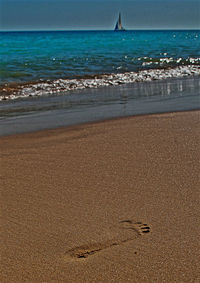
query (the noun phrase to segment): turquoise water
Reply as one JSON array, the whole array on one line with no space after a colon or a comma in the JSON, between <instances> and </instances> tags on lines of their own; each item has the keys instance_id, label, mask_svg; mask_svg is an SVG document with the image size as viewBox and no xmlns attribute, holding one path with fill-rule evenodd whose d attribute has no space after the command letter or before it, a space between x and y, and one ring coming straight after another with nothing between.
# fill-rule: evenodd
<instances>
[{"instance_id":1,"label":"turquoise water","mask_svg":"<svg viewBox=\"0 0 200 283\"><path fill-rule=\"evenodd\" d=\"M174 67L182 65L199 65L200 61L200 31L131 31L123 32L101 31L93 31L77 32L0 32L0 72L1 84L12 82L20 83L25 82L32 82L40 80L51 80L55 79L84 77L89 75L121 73L146 69L159 68Z\"/></svg>"}]
</instances>

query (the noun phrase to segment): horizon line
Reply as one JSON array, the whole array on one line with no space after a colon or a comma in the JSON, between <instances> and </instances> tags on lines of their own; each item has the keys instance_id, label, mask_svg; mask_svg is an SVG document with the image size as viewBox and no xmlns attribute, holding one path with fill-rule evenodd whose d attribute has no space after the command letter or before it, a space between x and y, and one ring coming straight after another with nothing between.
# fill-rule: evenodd
<instances>
[{"instance_id":1,"label":"horizon line","mask_svg":"<svg viewBox=\"0 0 200 283\"><path fill-rule=\"evenodd\" d=\"M90 31L92 32L103 31L105 32L116 31L112 29L107 30L109 29L104 30L104 29L67 29L24 29L14 30L8 29L10 30L0 30L0 32L74 32L83 32ZM154 29L126 29L126 31L200 31L200 28L171 28L173 29L167 28L156 29L152 28Z\"/></svg>"}]
</instances>

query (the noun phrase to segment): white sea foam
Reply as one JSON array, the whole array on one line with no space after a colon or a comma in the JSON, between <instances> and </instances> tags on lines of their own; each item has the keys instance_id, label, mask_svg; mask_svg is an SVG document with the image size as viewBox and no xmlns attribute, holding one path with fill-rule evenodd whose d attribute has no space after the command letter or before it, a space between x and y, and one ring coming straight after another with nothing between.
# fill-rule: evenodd
<instances>
[{"instance_id":1,"label":"white sea foam","mask_svg":"<svg viewBox=\"0 0 200 283\"><path fill-rule=\"evenodd\" d=\"M145 70L137 72L130 72L118 74L103 75L99 77L90 78L74 79L59 79L57 80L38 83L25 85L22 85L9 94L4 94L0 96L0 100L23 98L31 96L38 96L64 93L71 90L75 90L89 88L96 88L106 86L114 86L122 84L147 81L160 80L170 78L179 78L194 75L200 76L200 65L190 65L188 66L180 66L173 69L157 69ZM165 59L170 60L170 58L163 58L163 62Z\"/></svg>"}]
</instances>

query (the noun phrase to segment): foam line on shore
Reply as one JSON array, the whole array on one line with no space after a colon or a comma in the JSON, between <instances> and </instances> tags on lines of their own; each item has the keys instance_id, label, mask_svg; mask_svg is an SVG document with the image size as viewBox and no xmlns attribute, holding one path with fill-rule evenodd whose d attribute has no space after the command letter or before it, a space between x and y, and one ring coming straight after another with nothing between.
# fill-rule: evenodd
<instances>
[{"instance_id":1,"label":"foam line on shore","mask_svg":"<svg viewBox=\"0 0 200 283\"><path fill-rule=\"evenodd\" d=\"M76 90L88 88L95 88L109 86L114 86L129 83L150 81L157 80L161 80L169 78L180 78L188 76L200 76L200 66L196 65L189 65L187 66L181 66L171 69L156 69L144 70L137 72L130 72L115 74L108 74L96 76L90 78L68 79L59 79L52 81L40 82L34 83L30 83L12 86L5 85L0 88L0 101L5 100L12 100L18 98L24 98L28 97L37 96L57 94L61 94L71 90Z\"/></svg>"}]
</instances>

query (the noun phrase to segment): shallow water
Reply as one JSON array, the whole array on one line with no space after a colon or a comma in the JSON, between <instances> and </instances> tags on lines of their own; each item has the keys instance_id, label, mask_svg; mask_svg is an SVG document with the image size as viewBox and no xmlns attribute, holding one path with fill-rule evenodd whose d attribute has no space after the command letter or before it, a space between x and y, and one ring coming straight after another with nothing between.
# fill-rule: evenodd
<instances>
[{"instance_id":1,"label":"shallow water","mask_svg":"<svg viewBox=\"0 0 200 283\"><path fill-rule=\"evenodd\" d=\"M189 110L200 109L200 77L187 77L189 78L163 80L150 82L141 82L117 86L92 89L76 90L61 96L56 96L38 97L15 100L5 101L0 104L0 135L6 135L40 130L72 125L95 121L103 120L112 118L121 117L144 114Z\"/></svg>"}]
</instances>

